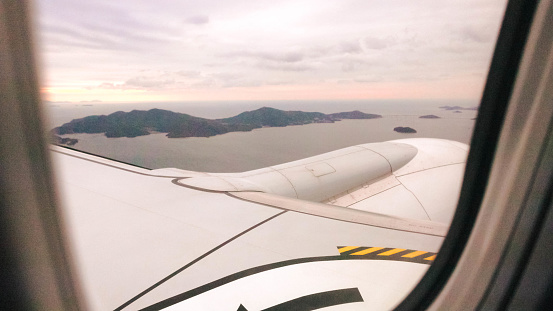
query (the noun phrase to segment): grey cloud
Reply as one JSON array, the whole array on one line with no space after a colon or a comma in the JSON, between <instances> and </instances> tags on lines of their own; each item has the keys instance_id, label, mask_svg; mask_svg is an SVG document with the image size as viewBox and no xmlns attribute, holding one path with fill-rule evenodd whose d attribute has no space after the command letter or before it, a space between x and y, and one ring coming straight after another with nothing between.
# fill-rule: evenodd
<instances>
[{"instance_id":1,"label":"grey cloud","mask_svg":"<svg viewBox=\"0 0 553 311\"><path fill-rule=\"evenodd\" d=\"M342 63L342 71L345 72L350 72L355 70L355 64L352 62L346 62Z\"/></svg>"},{"instance_id":2,"label":"grey cloud","mask_svg":"<svg viewBox=\"0 0 553 311\"><path fill-rule=\"evenodd\" d=\"M305 57L308 58L317 58L324 57L336 52L336 47L334 46L325 46L317 45L319 46L314 46L309 48L305 50Z\"/></svg>"},{"instance_id":3,"label":"grey cloud","mask_svg":"<svg viewBox=\"0 0 553 311\"><path fill-rule=\"evenodd\" d=\"M234 80L239 79L243 76L235 73L223 72L221 73L215 73L211 74L211 77L214 77L219 79L228 80Z\"/></svg>"},{"instance_id":4,"label":"grey cloud","mask_svg":"<svg viewBox=\"0 0 553 311\"><path fill-rule=\"evenodd\" d=\"M195 83L192 83L189 87L194 89L211 88L216 86L217 84L215 80L211 78L207 78Z\"/></svg>"},{"instance_id":5,"label":"grey cloud","mask_svg":"<svg viewBox=\"0 0 553 311\"><path fill-rule=\"evenodd\" d=\"M288 72L300 72L312 70L316 69L316 64L313 60L322 57L321 51L317 50L316 53L307 49L304 51L287 51L281 52L251 51L242 51L227 53L222 55L223 57L230 58L244 59L239 66L247 66L257 68L263 70L268 70Z\"/></svg>"},{"instance_id":6,"label":"grey cloud","mask_svg":"<svg viewBox=\"0 0 553 311\"><path fill-rule=\"evenodd\" d=\"M371 55L365 54L355 54L353 55L349 54L332 57L325 62L330 63L334 66L339 66L343 72L350 72L354 71L358 69L365 68L369 65L373 67L377 66L378 67L384 66L383 61Z\"/></svg>"},{"instance_id":7,"label":"grey cloud","mask_svg":"<svg viewBox=\"0 0 553 311\"><path fill-rule=\"evenodd\" d=\"M183 70L175 72L176 75L188 78L196 78L201 76L201 73L198 71L192 71ZM169 72L168 74L170 74Z\"/></svg>"},{"instance_id":8,"label":"grey cloud","mask_svg":"<svg viewBox=\"0 0 553 311\"><path fill-rule=\"evenodd\" d=\"M147 77L135 77L126 81L125 84L126 86L142 88L158 88L173 84L176 82L173 79L169 79L161 80L153 78Z\"/></svg>"},{"instance_id":9,"label":"grey cloud","mask_svg":"<svg viewBox=\"0 0 553 311\"><path fill-rule=\"evenodd\" d=\"M122 90L139 89L157 89L172 85L176 83L174 79L159 79L148 77L140 76L129 79L123 83L115 83L105 82L97 86L96 88L105 89L118 89ZM93 89L90 86L89 89Z\"/></svg>"},{"instance_id":10,"label":"grey cloud","mask_svg":"<svg viewBox=\"0 0 553 311\"><path fill-rule=\"evenodd\" d=\"M188 88L222 88L245 87L259 87L267 85L279 85L288 84L291 82L287 80L277 79L267 80L260 78L255 78L241 73L225 72L221 72L208 75L203 79L189 85Z\"/></svg>"},{"instance_id":11,"label":"grey cloud","mask_svg":"<svg viewBox=\"0 0 553 311\"><path fill-rule=\"evenodd\" d=\"M270 60L280 61L289 63L298 62L302 60L303 60L304 56L302 53L294 52L290 53L286 53L281 55L267 55L266 58Z\"/></svg>"},{"instance_id":12,"label":"grey cloud","mask_svg":"<svg viewBox=\"0 0 553 311\"><path fill-rule=\"evenodd\" d=\"M343 53L356 54L362 53L363 51L361 45L358 41L354 41L350 42L344 42L339 45L339 51Z\"/></svg>"},{"instance_id":13,"label":"grey cloud","mask_svg":"<svg viewBox=\"0 0 553 311\"><path fill-rule=\"evenodd\" d=\"M252 58L256 59L273 61L278 62L293 63L302 61L305 57L303 53L299 52L280 52L282 53L274 52L261 52L241 51L239 52L233 52L224 54L223 56L229 57L248 58Z\"/></svg>"},{"instance_id":14,"label":"grey cloud","mask_svg":"<svg viewBox=\"0 0 553 311\"><path fill-rule=\"evenodd\" d=\"M96 50L108 50L131 51L150 49L152 45L157 45L172 41L171 39L153 34L148 34L135 31L120 29L100 29L101 27L94 27L82 26L82 28L66 25L58 25L54 26L49 26L45 27L44 35L47 39L47 43L68 48L81 47Z\"/></svg>"},{"instance_id":15,"label":"grey cloud","mask_svg":"<svg viewBox=\"0 0 553 311\"><path fill-rule=\"evenodd\" d=\"M123 5L118 7L117 5L102 3L102 1L68 2L56 0L41 2L42 10L48 14L39 15L40 33L47 38L46 43L57 45L62 44L66 47L78 47L95 49L116 50L133 50L146 48L165 42L172 41L172 38L178 36L182 30L175 26L170 26L168 22L160 24L157 20L134 14ZM58 41L53 43L51 38Z\"/></svg>"},{"instance_id":16,"label":"grey cloud","mask_svg":"<svg viewBox=\"0 0 553 311\"><path fill-rule=\"evenodd\" d=\"M229 81L222 84L223 89L224 88L243 87L259 87L263 85L264 84L260 81L252 80L237 80L233 81Z\"/></svg>"},{"instance_id":17,"label":"grey cloud","mask_svg":"<svg viewBox=\"0 0 553 311\"><path fill-rule=\"evenodd\" d=\"M209 23L210 20L208 16L204 15L194 15L196 16L191 16L185 19L185 22L189 24L200 25Z\"/></svg>"},{"instance_id":18,"label":"grey cloud","mask_svg":"<svg viewBox=\"0 0 553 311\"><path fill-rule=\"evenodd\" d=\"M378 82L382 81L382 78L372 77L369 77L365 78L358 78L353 80L354 82L361 83L371 83Z\"/></svg>"},{"instance_id":19,"label":"grey cloud","mask_svg":"<svg viewBox=\"0 0 553 311\"><path fill-rule=\"evenodd\" d=\"M473 27L464 27L460 32L461 35L463 39L476 42L481 43L489 42L492 38L494 36L492 36L486 31L481 30L483 29L477 29Z\"/></svg>"},{"instance_id":20,"label":"grey cloud","mask_svg":"<svg viewBox=\"0 0 553 311\"><path fill-rule=\"evenodd\" d=\"M379 50L387 48L390 44L390 39L385 39L373 37L368 37L363 40L363 44L366 49L370 49Z\"/></svg>"},{"instance_id":21,"label":"grey cloud","mask_svg":"<svg viewBox=\"0 0 553 311\"><path fill-rule=\"evenodd\" d=\"M49 101L45 100L42 102L50 104L64 104L73 103L70 101Z\"/></svg>"},{"instance_id":22,"label":"grey cloud","mask_svg":"<svg viewBox=\"0 0 553 311\"><path fill-rule=\"evenodd\" d=\"M379 68L386 67L385 61L381 60L376 60L366 55L359 55L357 56L350 56L340 57L335 60L341 65L342 72L348 72L361 71L366 70L369 66L372 68L381 67Z\"/></svg>"},{"instance_id":23,"label":"grey cloud","mask_svg":"<svg viewBox=\"0 0 553 311\"><path fill-rule=\"evenodd\" d=\"M287 80L276 80L272 81L266 81L265 80L264 85L287 85L292 83L291 81Z\"/></svg>"},{"instance_id":24,"label":"grey cloud","mask_svg":"<svg viewBox=\"0 0 553 311\"><path fill-rule=\"evenodd\" d=\"M297 72L313 70L315 69L314 66L305 64L291 63L283 63L263 62L259 62L257 65L258 68L279 71L284 71Z\"/></svg>"},{"instance_id":25,"label":"grey cloud","mask_svg":"<svg viewBox=\"0 0 553 311\"><path fill-rule=\"evenodd\" d=\"M256 87L276 85L285 85L290 83L290 81L278 80L272 80L268 81L259 79L246 78L242 78L229 81L225 82L221 85L223 88L240 87Z\"/></svg>"},{"instance_id":26,"label":"grey cloud","mask_svg":"<svg viewBox=\"0 0 553 311\"><path fill-rule=\"evenodd\" d=\"M274 23L275 29L283 28L273 33L256 24L256 18L251 24L243 22L250 16L256 17L255 8L271 11L274 0L252 3L247 1L233 2L209 0L160 0L149 2L136 0L132 4L110 0L36 0L43 14L39 16L44 45L45 62L52 70L50 75L55 83L74 81L108 81L93 88L118 89L150 89L213 88L266 85L277 83L266 79L279 79L290 80L289 84L312 82L318 79L340 83L372 83L370 76L380 76L386 81L426 78L420 72L436 73L444 71L453 74L478 71L479 66L487 68L487 54L491 50L497 27L493 17L501 14L494 0L464 5L462 1L442 3L407 3L399 7L390 2L358 1L334 1L336 9L317 11L316 17L305 16L301 23L306 29ZM202 25L226 26L230 27L203 27ZM145 72L137 71L146 67L152 70ZM321 7L314 0L311 5ZM232 73L213 73L217 71L226 71Z\"/></svg>"},{"instance_id":27,"label":"grey cloud","mask_svg":"<svg viewBox=\"0 0 553 311\"><path fill-rule=\"evenodd\" d=\"M208 88L214 88L244 86L245 84L244 80L244 76L239 74L227 72L218 72L205 75L199 80L188 85L189 88L197 89Z\"/></svg>"},{"instance_id":28,"label":"grey cloud","mask_svg":"<svg viewBox=\"0 0 553 311\"><path fill-rule=\"evenodd\" d=\"M235 74L227 73L217 73L189 85L189 88L197 89L214 88L222 88L245 87L256 87L261 86L261 82L250 79L247 79L241 76Z\"/></svg>"},{"instance_id":29,"label":"grey cloud","mask_svg":"<svg viewBox=\"0 0 553 311\"><path fill-rule=\"evenodd\" d=\"M464 54L470 52L474 50L470 45L469 47L466 43L458 42L454 42L452 43L444 44L439 46L435 48L435 50L454 54Z\"/></svg>"},{"instance_id":30,"label":"grey cloud","mask_svg":"<svg viewBox=\"0 0 553 311\"><path fill-rule=\"evenodd\" d=\"M96 88L105 89L123 89L123 85L122 84L118 84L105 82L101 84ZM87 87L87 89L91 89L94 87Z\"/></svg>"},{"instance_id":31,"label":"grey cloud","mask_svg":"<svg viewBox=\"0 0 553 311\"><path fill-rule=\"evenodd\" d=\"M46 41L57 46L72 47L81 47L95 49L99 49L105 46L111 46L115 44L114 40L105 38L105 37L79 31L72 27L59 25L49 26L45 27L45 33Z\"/></svg>"},{"instance_id":32,"label":"grey cloud","mask_svg":"<svg viewBox=\"0 0 553 311\"><path fill-rule=\"evenodd\" d=\"M203 64L203 67L210 68L218 68L222 67L226 65L226 62L208 62Z\"/></svg>"}]
</instances>

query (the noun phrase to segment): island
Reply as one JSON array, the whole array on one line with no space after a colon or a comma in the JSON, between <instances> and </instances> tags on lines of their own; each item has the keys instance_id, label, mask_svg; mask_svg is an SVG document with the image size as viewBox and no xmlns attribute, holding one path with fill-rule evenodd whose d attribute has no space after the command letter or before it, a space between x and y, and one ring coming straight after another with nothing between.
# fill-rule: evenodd
<instances>
[{"instance_id":1,"label":"island","mask_svg":"<svg viewBox=\"0 0 553 311\"><path fill-rule=\"evenodd\" d=\"M449 106L445 105L447 106L440 106L439 108L447 110L477 110L480 108L478 107L473 107L467 108L459 106Z\"/></svg>"},{"instance_id":2,"label":"island","mask_svg":"<svg viewBox=\"0 0 553 311\"><path fill-rule=\"evenodd\" d=\"M381 115L364 113L359 111L344 112L328 114L318 112L286 111L268 107L264 107L256 110L244 112L232 117L220 119L207 119L160 109L152 109L147 111L135 110L128 112L119 111L108 115L95 115L73 120L51 130L51 135L62 135L80 133L102 133L109 138L142 136L157 132L166 133L166 137L173 138L198 137L209 137L231 132L250 131L257 128L268 127L284 127L292 125L301 125L313 123L332 123L345 119L370 119L381 118Z\"/></svg>"},{"instance_id":3,"label":"island","mask_svg":"<svg viewBox=\"0 0 553 311\"><path fill-rule=\"evenodd\" d=\"M409 127L395 127L394 130L395 131L399 133L416 133L418 132L414 129Z\"/></svg>"},{"instance_id":4,"label":"island","mask_svg":"<svg viewBox=\"0 0 553 311\"><path fill-rule=\"evenodd\" d=\"M425 116L421 116L418 118L429 119L438 119L441 117L434 115L423 115Z\"/></svg>"},{"instance_id":5,"label":"island","mask_svg":"<svg viewBox=\"0 0 553 311\"><path fill-rule=\"evenodd\" d=\"M52 134L50 136L50 142L54 144L63 145L72 146L78 143L78 139L72 138L63 138L59 136Z\"/></svg>"}]
</instances>

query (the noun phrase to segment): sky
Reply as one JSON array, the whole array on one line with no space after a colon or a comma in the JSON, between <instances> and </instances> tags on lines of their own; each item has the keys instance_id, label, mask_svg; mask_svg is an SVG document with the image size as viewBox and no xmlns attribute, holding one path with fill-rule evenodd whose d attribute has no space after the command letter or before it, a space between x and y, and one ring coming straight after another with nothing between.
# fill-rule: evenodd
<instances>
[{"instance_id":1,"label":"sky","mask_svg":"<svg viewBox=\"0 0 553 311\"><path fill-rule=\"evenodd\" d=\"M41 75L43 99L55 102L129 102L174 101L274 100L433 99L480 99L505 5L505 0L412 1L382 0L286 0L224 1L202 0L120 0L35 0L38 57L43 69Z\"/></svg>"}]
</instances>

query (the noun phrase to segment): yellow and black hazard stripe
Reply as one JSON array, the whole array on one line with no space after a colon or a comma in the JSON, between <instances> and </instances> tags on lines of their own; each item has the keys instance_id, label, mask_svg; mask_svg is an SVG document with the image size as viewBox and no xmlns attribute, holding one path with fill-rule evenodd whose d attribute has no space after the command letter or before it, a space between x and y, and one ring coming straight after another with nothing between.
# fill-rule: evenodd
<instances>
[{"instance_id":1,"label":"yellow and black hazard stripe","mask_svg":"<svg viewBox=\"0 0 553 311\"><path fill-rule=\"evenodd\" d=\"M347 256L351 259L355 258L364 259L389 260L410 262L428 264L432 264L436 256L436 253L431 252L407 249L397 248L373 247L347 246L338 246L338 251L341 256Z\"/></svg>"}]
</instances>

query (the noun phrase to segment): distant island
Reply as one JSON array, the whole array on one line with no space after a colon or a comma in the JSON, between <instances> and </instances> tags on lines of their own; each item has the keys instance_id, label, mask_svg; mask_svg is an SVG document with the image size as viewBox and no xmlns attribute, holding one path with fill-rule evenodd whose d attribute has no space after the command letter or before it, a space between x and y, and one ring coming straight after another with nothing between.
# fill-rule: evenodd
<instances>
[{"instance_id":1,"label":"distant island","mask_svg":"<svg viewBox=\"0 0 553 311\"><path fill-rule=\"evenodd\" d=\"M425 116L421 116L418 118L429 119L437 119L441 117L434 115L423 115Z\"/></svg>"},{"instance_id":2,"label":"distant island","mask_svg":"<svg viewBox=\"0 0 553 311\"><path fill-rule=\"evenodd\" d=\"M414 129L409 127L395 127L394 130L395 131L399 133L416 133L418 132Z\"/></svg>"},{"instance_id":3,"label":"distant island","mask_svg":"<svg viewBox=\"0 0 553 311\"><path fill-rule=\"evenodd\" d=\"M459 106L449 106L445 105L447 106L440 106L439 108L447 110L477 110L480 108L476 107L473 107L467 108Z\"/></svg>"},{"instance_id":4,"label":"distant island","mask_svg":"<svg viewBox=\"0 0 553 311\"><path fill-rule=\"evenodd\" d=\"M71 146L76 145L74 144L78 143L78 139L70 138L63 138L54 134L51 134L50 137L50 142L54 144L64 145Z\"/></svg>"},{"instance_id":5,"label":"distant island","mask_svg":"<svg viewBox=\"0 0 553 311\"><path fill-rule=\"evenodd\" d=\"M301 125L313 123L332 123L345 119L373 119L383 117L376 114L368 114L358 111L344 112L329 114L317 112L287 111L266 107L255 110L244 112L233 117L221 119L207 119L160 109L152 109L147 111L135 110L128 112L119 111L108 115L95 115L73 120L51 130L52 135L60 135L80 133L104 133L106 137L112 138L123 137L134 137L148 135L153 132L167 133L166 136L170 138L201 137L208 137L232 132L245 131L250 131L257 128L268 127L284 127L292 125ZM68 144L58 140L62 144Z\"/></svg>"}]
</instances>

